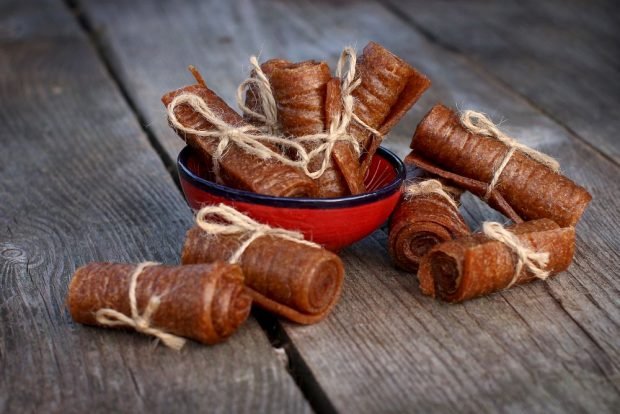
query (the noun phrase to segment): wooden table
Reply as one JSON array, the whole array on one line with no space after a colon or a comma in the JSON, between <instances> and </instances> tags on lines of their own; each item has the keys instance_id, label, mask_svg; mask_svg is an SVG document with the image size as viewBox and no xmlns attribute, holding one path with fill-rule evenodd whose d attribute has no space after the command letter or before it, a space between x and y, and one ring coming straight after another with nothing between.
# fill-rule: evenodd
<instances>
[{"instance_id":1,"label":"wooden table","mask_svg":"<svg viewBox=\"0 0 620 414\"><path fill-rule=\"evenodd\" d=\"M270 412L586 412L617 412L620 407L620 231L620 152L619 11L611 2L561 1L468 2L388 1L200 1L2 0L0 12L0 412ZM394 269L387 254L384 229L343 251L347 277L344 295L330 318L316 326L299 327L258 312L227 343L211 347L191 343L180 353L172 352L141 335L79 326L73 323L64 305L68 282L76 267L93 260L138 262L147 259L175 264L192 216L176 183L175 158L183 144L167 126L160 95L191 82L186 65L198 65L211 85L232 104L234 89L246 74L247 58L258 51L263 58L280 56L295 60L326 57L333 65L342 47L352 42L360 48L373 39L406 58L433 80L432 87L384 144L404 157L413 129L434 102L486 111L495 119L505 119L504 128L524 142L558 158L566 174L592 191L594 199L578 226L577 254L570 270L557 277L458 305L446 305L421 295L414 276ZM471 197L465 197L464 213L473 226L498 215Z\"/></svg>"}]
</instances>

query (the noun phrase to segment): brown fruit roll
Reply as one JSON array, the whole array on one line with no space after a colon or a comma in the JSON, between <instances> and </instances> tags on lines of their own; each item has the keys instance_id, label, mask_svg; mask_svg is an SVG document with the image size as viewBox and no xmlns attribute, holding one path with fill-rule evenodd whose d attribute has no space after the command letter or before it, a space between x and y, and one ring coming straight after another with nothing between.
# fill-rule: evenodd
<instances>
[{"instance_id":1,"label":"brown fruit roll","mask_svg":"<svg viewBox=\"0 0 620 414\"><path fill-rule=\"evenodd\" d=\"M430 192L408 195L405 189L405 194L400 201L390 219L389 227L388 248L390 255L398 267L411 272L416 272L421 259L431 248L440 243L470 234L471 230L464 220L455 204L459 196L445 190L443 195L436 192ZM433 180L440 186L439 182Z\"/></svg>"},{"instance_id":2,"label":"brown fruit roll","mask_svg":"<svg viewBox=\"0 0 620 414\"><path fill-rule=\"evenodd\" d=\"M355 195L364 193L366 189L364 182L364 174L362 173L358 155L350 142L342 141L336 141L332 151L332 160L342 176L348 188L348 194ZM330 125L343 110L340 79L333 78L327 83L325 108L326 114L326 124L328 129Z\"/></svg>"},{"instance_id":3,"label":"brown fruit roll","mask_svg":"<svg viewBox=\"0 0 620 414\"><path fill-rule=\"evenodd\" d=\"M421 289L423 293L448 302L458 302L489 294L508 287L511 283L524 284L537 278L524 266L514 282L517 257L514 251L505 244L481 234L476 234L440 244L431 249L421 261L418 274ZM573 227L560 228L556 223L548 219L542 219L518 224L507 228L525 245L538 252L548 252L549 260L544 269L552 275L567 270L573 258L575 241L575 232Z\"/></svg>"},{"instance_id":4,"label":"brown fruit roll","mask_svg":"<svg viewBox=\"0 0 620 414\"><path fill-rule=\"evenodd\" d=\"M331 77L329 66L325 62L311 61L304 62L272 65L268 75L277 107L278 119L283 134L296 137L323 132L325 128L325 114L324 107L326 86Z\"/></svg>"},{"instance_id":5,"label":"brown fruit roll","mask_svg":"<svg viewBox=\"0 0 620 414\"><path fill-rule=\"evenodd\" d=\"M356 73L361 80L361 84L351 93L355 99L354 112L364 123L384 135L388 134L393 127L417 101L431 83L429 79L391 52L374 42L370 42L365 48L356 65ZM363 127L354 121L349 129L351 133L365 147L366 153L362 161L362 174L367 171L372 157L381 143L382 137L373 136Z\"/></svg>"},{"instance_id":6,"label":"brown fruit roll","mask_svg":"<svg viewBox=\"0 0 620 414\"><path fill-rule=\"evenodd\" d=\"M325 62L309 61L287 64L280 60L271 60L260 66L269 79L277 107L279 129L282 134L293 137L298 137L326 132L329 128L326 111L327 85L331 78L329 66ZM322 198L343 196L349 193L347 184L339 170L330 165L316 181L318 188L318 197ZM313 158L308 167L312 171L318 170L323 162L323 157L319 156ZM308 152L314 149L319 145L315 142L306 141L301 143Z\"/></svg>"},{"instance_id":7,"label":"brown fruit roll","mask_svg":"<svg viewBox=\"0 0 620 414\"><path fill-rule=\"evenodd\" d=\"M220 179L225 184L231 187L267 195L286 197L314 197L317 190L316 184L299 169L271 159L264 160L239 148L236 144L230 143L219 162ZM195 94L204 100L211 110L220 115L223 120L232 126L240 126L244 124L242 117L232 109L220 98L203 83L189 86L167 93L161 99L166 108L176 96L184 93ZM180 137L197 152L209 169L213 169L213 155L216 151L218 144L218 139L205 138L177 130ZM185 126L200 130L212 130L214 127L188 105L182 104L175 109L175 113L179 121Z\"/></svg>"},{"instance_id":8,"label":"brown fruit roll","mask_svg":"<svg viewBox=\"0 0 620 414\"><path fill-rule=\"evenodd\" d=\"M245 291L243 283L243 275L239 266L218 262L188 266L171 266L161 265L145 267L138 277L135 291L138 311L143 314L152 297L160 297L160 303L150 318L150 326L168 333L193 339L206 344L212 344L222 341L236 331L239 326L247 319L251 305L251 298ZM131 318L131 310L129 296L131 277L137 266L132 264L106 263L91 263L77 269L70 283L67 301L72 318L78 323L101 326L95 314L102 309L112 309Z\"/></svg>"},{"instance_id":9,"label":"brown fruit roll","mask_svg":"<svg viewBox=\"0 0 620 414\"><path fill-rule=\"evenodd\" d=\"M245 284L255 304L267 310L301 324L312 324L324 319L333 308L340 296L344 277L344 270L342 262L338 256L324 249L312 247L273 236L263 236L253 241L241 255L239 262L245 276ZM246 237L238 235L209 235L200 228L196 226L188 231L182 253L182 264L203 263L218 260L227 260L241 245Z\"/></svg>"},{"instance_id":10,"label":"brown fruit roll","mask_svg":"<svg viewBox=\"0 0 620 414\"><path fill-rule=\"evenodd\" d=\"M417 127L411 143L412 152L406 157L405 162L417 166L483 198L498 166L509 149L506 145L495 139L485 136L471 133L463 127L456 113L440 104L432 108ZM488 199L489 205L498 210L515 222L545 218L552 219L561 226L575 226L592 197L585 189L562 175L554 172L546 166L517 150L508 161Z\"/></svg>"}]
</instances>

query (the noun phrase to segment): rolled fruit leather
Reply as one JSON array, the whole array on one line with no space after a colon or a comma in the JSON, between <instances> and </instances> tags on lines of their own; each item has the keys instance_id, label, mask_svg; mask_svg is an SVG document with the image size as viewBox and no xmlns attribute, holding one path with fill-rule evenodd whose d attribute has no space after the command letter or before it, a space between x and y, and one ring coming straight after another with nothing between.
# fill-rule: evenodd
<instances>
[{"instance_id":1,"label":"rolled fruit leather","mask_svg":"<svg viewBox=\"0 0 620 414\"><path fill-rule=\"evenodd\" d=\"M274 236L263 236L253 241L241 255L239 262L245 276L245 285L255 304L269 311L301 324L312 324L324 319L334 307L340 296L344 277L344 269L341 259L336 255L322 248L317 248L287 240ZM182 253L182 264L204 263L219 260L228 260L247 238L243 235L209 235L197 225L188 231Z\"/></svg>"},{"instance_id":2,"label":"rolled fruit leather","mask_svg":"<svg viewBox=\"0 0 620 414\"><path fill-rule=\"evenodd\" d=\"M440 243L470 234L471 230L465 222L456 205L462 191L445 186L436 180L428 180L413 185L423 185L423 183L435 183L444 190L444 195L433 192L420 192L416 194L408 194L407 187L403 195L390 219L389 226L388 250L396 265L406 271L416 272L421 259L431 248ZM446 197L450 197L451 201Z\"/></svg>"},{"instance_id":3,"label":"rolled fruit leather","mask_svg":"<svg viewBox=\"0 0 620 414\"><path fill-rule=\"evenodd\" d=\"M428 113L417 127L411 143L412 152L405 158L405 162L416 166L445 179L456 186L471 192L479 197L483 198L498 166L509 148L497 139L469 132L461 123L457 114L439 103ZM515 222L546 218L553 220L561 226L575 226L592 197L584 188L516 149L501 174L487 201L490 206L498 210Z\"/></svg>"},{"instance_id":4,"label":"rolled fruit leather","mask_svg":"<svg viewBox=\"0 0 620 414\"><path fill-rule=\"evenodd\" d=\"M326 132L329 130L329 121L327 110L327 99L334 99L332 90L328 97L328 84L331 79L329 67L325 62L309 61L294 63L279 59L275 59L262 63L261 69L269 81L277 108L278 131L285 136L298 137ZM320 198L336 197L363 192L358 189L359 185L350 188L346 179L338 168L330 164L322 175L316 179ZM250 89L246 95L246 104L252 109L262 113L264 112L256 95L256 89ZM312 171L317 171L325 158L319 155L313 158L308 167ZM319 144L312 142L301 142L308 152L316 148ZM342 153L346 147L339 146L338 152ZM364 181L360 179L362 187Z\"/></svg>"},{"instance_id":5,"label":"rolled fruit leather","mask_svg":"<svg viewBox=\"0 0 620 414\"><path fill-rule=\"evenodd\" d=\"M396 55L374 42L370 42L365 47L356 65L356 74L361 80L361 84L351 93L355 100L354 113L366 124L379 132L385 137L430 86L430 80ZM382 138L373 135L365 128L353 121L350 128L350 132L362 145L365 150L361 165L363 174L365 174L376 151L381 144Z\"/></svg>"},{"instance_id":6,"label":"rolled fruit leather","mask_svg":"<svg viewBox=\"0 0 620 414\"><path fill-rule=\"evenodd\" d=\"M327 85L331 78L329 66L324 62L306 61L298 63L292 63L287 66L280 65L275 67L269 76L270 82L277 107L279 131L286 136L297 137L325 132L328 128L325 107ZM318 187L318 196L322 198L343 196L349 193L346 182L339 170L330 164L322 175L316 179ZM323 161L324 156L315 156L311 161L308 167L312 172L319 169ZM302 144L309 153L319 145L315 142L302 142Z\"/></svg>"},{"instance_id":7,"label":"rolled fruit leather","mask_svg":"<svg viewBox=\"0 0 620 414\"><path fill-rule=\"evenodd\" d=\"M363 194L366 190L364 181L365 175L362 171L358 155L353 146L350 142L342 141L336 141L333 148L332 155L332 160L344 179L351 195ZM327 85L325 107L327 128L341 114L342 109L342 100L340 79L334 78L329 81Z\"/></svg>"},{"instance_id":8,"label":"rolled fruit leather","mask_svg":"<svg viewBox=\"0 0 620 414\"><path fill-rule=\"evenodd\" d=\"M418 277L422 293L449 302L459 302L499 291L509 286L515 276L517 257L513 250L505 244L481 234L475 234L443 243L431 249L421 261L418 273ZM525 245L538 252L548 252L549 260L544 269L553 275L566 270L572 261L575 244L575 231L573 227L562 228L550 219L541 219L513 225L507 228ZM524 266L513 285L528 283L537 278Z\"/></svg>"},{"instance_id":9,"label":"rolled fruit leather","mask_svg":"<svg viewBox=\"0 0 620 414\"><path fill-rule=\"evenodd\" d=\"M316 195L317 185L301 169L287 165L273 159L262 159L244 150L231 142L220 159L219 163L220 179L226 185L239 189L272 196L291 197L312 197ZM175 97L185 93L196 95L203 99L210 109L220 116L227 123L234 126L240 126L244 124L243 118L206 86L200 77L197 84L169 92L162 97L163 104L167 107ZM191 147L195 150L209 170L213 169L213 155L216 151L218 144L217 139L203 137L177 130L178 135ZM175 113L181 124L187 127L199 130L211 130L215 127L188 105L182 104L175 109Z\"/></svg>"},{"instance_id":10,"label":"rolled fruit leather","mask_svg":"<svg viewBox=\"0 0 620 414\"><path fill-rule=\"evenodd\" d=\"M220 262L187 266L173 266L161 265L145 267L136 281L136 295L138 311L142 313L152 297L160 296L160 303L150 319L150 326L172 334L189 338L208 344L220 342L235 332L240 325L247 319L251 306L251 298L244 289L242 272L239 266ZM114 263L91 263L77 269L70 283L67 301L72 318L78 323L101 326L96 319L95 313L99 310L109 308L131 317L129 294L131 276L137 265Z\"/></svg>"}]
</instances>

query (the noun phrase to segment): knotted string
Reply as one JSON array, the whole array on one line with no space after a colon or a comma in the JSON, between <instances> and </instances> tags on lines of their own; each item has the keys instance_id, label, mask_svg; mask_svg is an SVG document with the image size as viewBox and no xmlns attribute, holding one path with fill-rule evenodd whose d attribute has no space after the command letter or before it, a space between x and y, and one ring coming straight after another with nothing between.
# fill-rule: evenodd
<instances>
[{"instance_id":1,"label":"knotted string","mask_svg":"<svg viewBox=\"0 0 620 414\"><path fill-rule=\"evenodd\" d=\"M454 208L458 210L458 204L451 195L444 190L444 187L441 182L435 179L430 179L416 183L409 184L405 189L405 197L414 197L419 195L430 194L436 194L446 199Z\"/></svg>"},{"instance_id":2,"label":"knotted string","mask_svg":"<svg viewBox=\"0 0 620 414\"><path fill-rule=\"evenodd\" d=\"M254 76L245 80L237 90L237 100L243 112L266 123L265 129L251 125L234 126L227 123L211 110L200 96L188 93L183 93L175 97L166 108L170 124L178 131L206 138L212 138L220 140L216 149L212 155L215 175L219 178L219 161L231 141L245 151L263 159L274 159L284 164L302 169L306 175L313 179L319 178L329 166L334 145L339 141L349 142L359 157L361 153L360 143L346 131L352 119L372 134L381 137L380 132L367 125L353 113L354 100L351 93L362 81L355 78L356 53L352 47L346 47L338 60L337 75L341 80L342 110L333 119L327 132L317 133L290 139L272 134L277 122L277 108L268 79L261 69L255 56L250 59ZM183 104L188 105L215 128L211 130L200 130L184 126L177 117L174 109ZM253 111L242 102L244 92L251 85L257 86L254 92L259 94L264 115ZM263 142L270 143L294 150L298 159L292 160L267 147ZM308 167L311 161L318 156L322 157L321 166L315 171L310 171ZM309 152L299 143L315 142L319 143Z\"/></svg>"},{"instance_id":3,"label":"knotted string","mask_svg":"<svg viewBox=\"0 0 620 414\"><path fill-rule=\"evenodd\" d=\"M279 228L275 228L258 222L233 208L223 204L215 206L207 206L200 209L196 217L196 222L198 226L208 234L217 235L231 235L235 234L246 235L247 237L237 250L233 253L229 259L229 263L233 264L237 263L247 248L257 239L264 236L272 236L302 244L312 247L321 248L318 244L305 240L302 233Z\"/></svg>"},{"instance_id":4,"label":"knotted string","mask_svg":"<svg viewBox=\"0 0 620 414\"><path fill-rule=\"evenodd\" d=\"M355 49L347 45L343 50L337 64L336 77L341 79L341 90L344 118L341 122L345 125L345 129L349 124L351 120L353 120L373 135L381 139L383 136L379 131L371 127L364 122L353 112L354 100L352 93L361 83L361 78L356 77L356 65L357 57Z\"/></svg>"},{"instance_id":5,"label":"knotted string","mask_svg":"<svg viewBox=\"0 0 620 414\"><path fill-rule=\"evenodd\" d=\"M500 223L494 222L484 222L482 228L483 234L490 238L498 241L504 244L512 250L517 255L517 262L515 266L514 276L506 288L507 289L511 287L518 281L520 273L524 267L534 276L540 279L545 280L551 273L543 269L548 265L549 257L549 252L538 252L523 244L516 235L503 227Z\"/></svg>"},{"instance_id":6,"label":"knotted string","mask_svg":"<svg viewBox=\"0 0 620 414\"><path fill-rule=\"evenodd\" d=\"M130 277L129 294L129 298L131 317L111 308L107 308L99 309L95 314L96 319L99 324L106 326L128 326L143 334L154 336L161 340L165 345L178 351L183 347L186 341L185 339L151 326L150 319L160 305L160 296L154 296L150 297L147 305L142 314L139 313L136 294L137 284L138 278L147 267L161 264L154 262L144 262L137 265Z\"/></svg>"},{"instance_id":7,"label":"knotted string","mask_svg":"<svg viewBox=\"0 0 620 414\"><path fill-rule=\"evenodd\" d=\"M520 151L534 160L546 166L555 172L559 172L560 166L557 160L545 154L531 148L521 143L505 134L483 113L470 110L466 110L461 115L461 124L472 133L482 135L499 140L506 145L509 149L504 155L501 162L495 171L483 198L487 202L497 184L502 173L516 150Z\"/></svg>"},{"instance_id":8,"label":"knotted string","mask_svg":"<svg viewBox=\"0 0 620 414\"><path fill-rule=\"evenodd\" d=\"M275 159L287 165L301 168L312 178L317 178L318 174L308 171L307 166L309 161L307 153L300 144L284 138L262 133L260 129L252 125L247 124L240 126L230 125L213 112L202 98L196 94L182 93L172 100L167 109L169 121L173 128L184 133L206 138L214 138L219 140L217 148L212 155L214 172L219 178L219 162L229 144L233 142L242 149L262 159ZM175 113L175 107L184 104L188 105L214 127L210 130L200 130L185 126L179 121ZM291 160L267 147L263 142L277 144L294 148L299 154L300 160Z\"/></svg>"},{"instance_id":9,"label":"knotted string","mask_svg":"<svg viewBox=\"0 0 620 414\"><path fill-rule=\"evenodd\" d=\"M261 68L256 56L250 56L250 64L252 68L252 75L243 81L237 88L237 104L243 114L255 119L265 126L266 132L273 134L277 133L278 129L277 118L277 105L271 87L269 80ZM252 92L260 102L263 113L257 112L249 108L245 103L245 91L252 86L256 87Z\"/></svg>"}]
</instances>

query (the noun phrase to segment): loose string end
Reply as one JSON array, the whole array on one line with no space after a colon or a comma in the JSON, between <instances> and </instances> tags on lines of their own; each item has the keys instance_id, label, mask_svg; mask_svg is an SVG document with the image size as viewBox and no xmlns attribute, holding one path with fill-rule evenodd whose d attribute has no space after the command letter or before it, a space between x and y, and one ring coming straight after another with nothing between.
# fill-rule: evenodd
<instances>
[{"instance_id":1,"label":"loose string end","mask_svg":"<svg viewBox=\"0 0 620 414\"><path fill-rule=\"evenodd\" d=\"M534 277L544 280L551 274L546 268L549 262L550 256L548 252L535 251L523 242L513 233L496 222L484 222L482 228L482 233L491 239L501 242L514 252L517 257L514 274L510 282L506 287L507 289L513 286L520 278L521 270L525 267Z\"/></svg>"}]
</instances>

